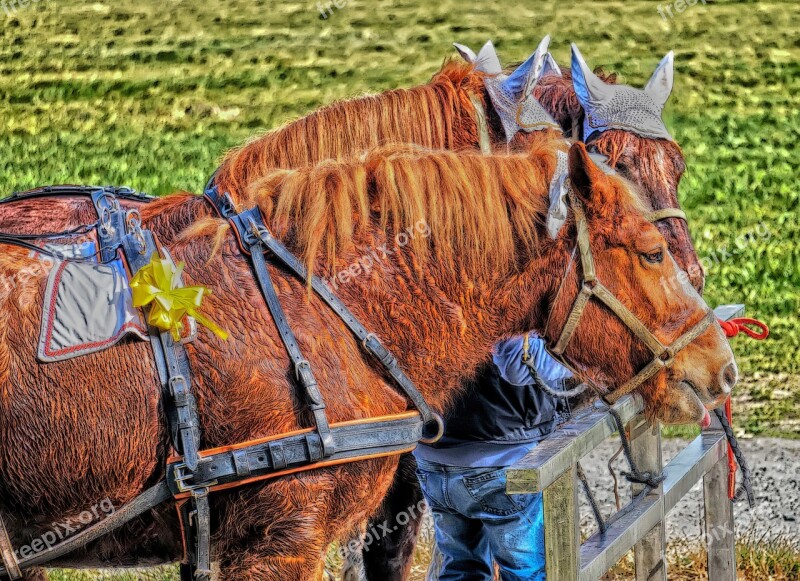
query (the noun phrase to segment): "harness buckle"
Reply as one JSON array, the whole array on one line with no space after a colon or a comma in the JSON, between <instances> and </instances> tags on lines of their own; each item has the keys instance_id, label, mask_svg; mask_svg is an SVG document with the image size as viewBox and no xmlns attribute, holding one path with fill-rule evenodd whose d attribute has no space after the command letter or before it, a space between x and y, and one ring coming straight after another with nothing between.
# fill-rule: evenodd
<instances>
[{"instance_id":1,"label":"harness buckle","mask_svg":"<svg viewBox=\"0 0 800 581\"><path fill-rule=\"evenodd\" d=\"M135 240L140 254L144 255L146 251L146 243L141 225L141 215L137 209L132 209L126 213L126 224L128 229L131 233Z\"/></svg>"},{"instance_id":2,"label":"harness buckle","mask_svg":"<svg viewBox=\"0 0 800 581\"><path fill-rule=\"evenodd\" d=\"M295 371L297 381L302 381L302 374L303 370L310 370L310 364L308 360L303 359L295 363Z\"/></svg>"},{"instance_id":3,"label":"harness buckle","mask_svg":"<svg viewBox=\"0 0 800 581\"><path fill-rule=\"evenodd\" d=\"M191 493L198 490L208 489L209 488L218 485L218 480L207 482L200 484L188 484L194 477L194 472L189 469L185 462L181 462L173 466L173 476L177 490L181 493Z\"/></svg>"},{"instance_id":4,"label":"harness buckle","mask_svg":"<svg viewBox=\"0 0 800 581\"><path fill-rule=\"evenodd\" d=\"M231 196L229 192L225 192L222 196L220 201L220 205L221 209L224 213L235 214L236 212L236 208Z\"/></svg>"},{"instance_id":5,"label":"harness buckle","mask_svg":"<svg viewBox=\"0 0 800 581\"><path fill-rule=\"evenodd\" d=\"M362 345L364 349L369 351L370 350L368 346L369 341L373 340L374 341L380 345L381 343L379 339L375 333L374 333L369 332L364 338L362 342Z\"/></svg>"}]
</instances>

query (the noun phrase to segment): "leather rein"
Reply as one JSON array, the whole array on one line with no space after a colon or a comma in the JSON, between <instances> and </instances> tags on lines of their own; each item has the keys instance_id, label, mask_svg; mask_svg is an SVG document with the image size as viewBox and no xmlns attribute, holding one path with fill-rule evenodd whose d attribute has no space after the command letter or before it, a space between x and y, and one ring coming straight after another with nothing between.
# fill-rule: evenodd
<instances>
[{"instance_id":1,"label":"leather rein","mask_svg":"<svg viewBox=\"0 0 800 581\"><path fill-rule=\"evenodd\" d=\"M677 354L697 339L716 319L714 312L709 310L704 317L669 345L664 345L635 314L598 280L594 265L594 260L590 245L588 225L582 206L569 183L568 198L574 216L577 233L577 244L553 302L553 307L557 305L566 285L567 274L575 261L576 250L580 261L581 269L578 273L580 285L580 289L556 341L547 346L550 353L563 365L574 372L576 376L581 375L564 360L563 356L580 324L586 308L592 297L611 310L630 331L651 351L653 358L647 365L622 385L612 389L601 397L608 404L612 404L625 395L635 390L663 369L672 365ZM546 324L545 331L550 330L553 308Z\"/></svg>"}]
</instances>

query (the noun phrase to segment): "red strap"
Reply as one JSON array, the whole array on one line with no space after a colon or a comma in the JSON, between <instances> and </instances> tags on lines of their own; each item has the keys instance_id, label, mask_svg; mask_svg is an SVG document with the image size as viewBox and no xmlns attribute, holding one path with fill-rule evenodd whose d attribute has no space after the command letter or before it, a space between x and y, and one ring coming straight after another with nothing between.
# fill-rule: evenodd
<instances>
[{"instance_id":1,"label":"red strap","mask_svg":"<svg viewBox=\"0 0 800 581\"><path fill-rule=\"evenodd\" d=\"M736 318L729 321L718 320L719 323L725 333L726 337L731 338L737 336L739 332L743 332L750 337L756 340L765 340L769 335L769 327L764 323L755 319L749 318ZM748 325L760 328L760 332L751 329Z\"/></svg>"},{"instance_id":2,"label":"red strap","mask_svg":"<svg viewBox=\"0 0 800 581\"><path fill-rule=\"evenodd\" d=\"M736 481L737 465L732 447L729 442L728 447L728 465L729 469L728 486L728 494L730 500L734 500L736 493ZM732 430L732 403L730 395L725 402L725 411L728 422L731 426Z\"/></svg>"}]
</instances>

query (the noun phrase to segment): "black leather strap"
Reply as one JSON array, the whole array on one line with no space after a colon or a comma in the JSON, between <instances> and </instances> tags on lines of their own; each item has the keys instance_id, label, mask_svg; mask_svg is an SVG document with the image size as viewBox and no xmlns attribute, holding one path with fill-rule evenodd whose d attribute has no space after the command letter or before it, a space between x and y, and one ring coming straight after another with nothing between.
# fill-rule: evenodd
<instances>
[{"instance_id":1,"label":"black leather strap","mask_svg":"<svg viewBox=\"0 0 800 581\"><path fill-rule=\"evenodd\" d=\"M326 406L309 363L303 356L295 336L289 325L269 274L259 240L250 246L252 265L263 295L287 351L294 366L295 376L302 387L308 408L312 411L318 432L321 439L323 455L327 457L332 455L335 451L334 441L330 429L329 421L325 412Z\"/></svg>"},{"instance_id":2,"label":"black leather strap","mask_svg":"<svg viewBox=\"0 0 800 581\"><path fill-rule=\"evenodd\" d=\"M9 203L21 200L44 197L61 196L83 196L90 197L98 191L102 191L112 195L117 198L141 202L149 202L158 198L144 193L138 192L128 187L100 186L65 185L51 185L24 191L13 192L11 196L1 199L0 204Z\"/></svg>"},{"instance_id":3,"label":"black leather strap","mask_svg":"<svg viewBox=\"0 0 800 581\"><path fill-rule=\"evenodd\" d=\"M72 552L82 548L88 544L108 534L141 515L171 499L172 495L167 482L163 481L142 493L129 503L118 509L104 519L82 530L74 536L35 554L19 561L19 565L22 570L45 565ZM4 568L0 567L0 577L8 574Z\"/></svg>"},{"instance_id":4,"label":"black leather strap","mask_svg":"<svg viewBox=\"0 0 800 581\"><path fill-rule=\"evenodd\" d=\"M395 357L380 341L376 335L368 331L355 317L338 297L317 276L311 275L311 286L320 297L343 321L361 343L363 347L381 363L392 378L400 387L421 415L425 424L425 435L423 440L429 442L436 441L443 431L442 418L431 410L421 393L399 366ZM259 243L301 280L305 282L308 280L305 267L290 251L271 235L263 220L260 210L256 207L229 217L230 223L235 227L244 251L252 255L260 253L252 251ZM206 197L213 202L227 197L219 198L214 187L212 192L207 192ZM218 211L222 214L224 208L217 207Z\"/></svg>"},{"instance_id":5,"label":"black leather strap","mask_svg":"<svg viewBox=\"0 0 800 581\"><path fill-rule=\"evenodd\" d=\"M311 281L312 288L329 307L339 316L368 352L378 359L392 378L401 388L416 409L421 413L425 426L425 433L424 441L432 442L441 437L443 426L441 417L432 411L420 392L399 366L395 357L380 341L377 336L366 329L332 291L316 276L312 274ZM258 207L236 214L233 202L228 194L220 194L214 182L216 171L209 181L204 194L222 217L228 219L235 228L243 251L252 255L252 249L260 241L273 256L286 266L302 281L308 281L306 269L295 256L271 235L264 222Z\"/></svg>"},{"instance_id":6,"label":"black leather strap","mask_svg":"<svg viewBox=\"0 0 800 581\"><path fill-rule=\"evenodd\" d=\"M265 477L276 472L322 462L333 462L405 451L416 444L422 436L423 424L418 414L408 417L392 418L359 423L355 422L331 426L331 432L336 452L327 457L323 456L319 433L313 432L285 437L244 447L203 456L196 470L188 473L183 462L173 463L168 466L167 479L175 496L192 491L195 487L212 488L253 478Z\"/></svg>"},{"instance_id":7,"label":"black leather strap","mask_svg":"<svg viewBox=\"0 0 800 581\"><path fill-rule=\"evenodd\" d=\"M162 398L170 429L173 445L183 456L186 469L192 471L198 466L200 443L200 425L196 401L191 388L191 369L185 347L174 340L170 332L156 329L151 326L149 330L159 375L162 382ZM186 507L188 518L184 520L184 534L189 555L189 568L197 581L205 581L211 579L210 550L210 507L207 489L198 488L191 491L191 497ZM149 263L154 255L159 250L152 232L141 229L136 223L125 232L126 222L123 216L122 223L124 234L120 244L133 275ZM116 209L111 210L113 224L117 219L117 214L124 214L117 203ZM109 199L105 196L99 196L99 200Z\"/></svg>"}]
</instances>

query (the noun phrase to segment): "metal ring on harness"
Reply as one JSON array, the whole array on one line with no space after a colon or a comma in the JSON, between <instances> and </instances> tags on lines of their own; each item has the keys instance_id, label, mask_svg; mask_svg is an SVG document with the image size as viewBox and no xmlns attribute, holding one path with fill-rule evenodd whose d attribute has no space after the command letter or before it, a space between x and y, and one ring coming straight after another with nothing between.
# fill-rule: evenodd
<instances>
[{"instance_id":1,"label":"metal ring on harness","mask_svg":"<svg viewBox=\"0 0 800 581\"><path fill-rule=\"evenodd\" d=\"M146 250L146 244L141 224L141 215L137 209L131 209L126 214L126 221L128 229L132 234L137 243L140 254L144 254Z\"/></svg>"},{"instance_id":2,"label":"metal ring on harness","mask_svg":"<svg viewBox=\"0 0 800 581\"><path fill-rule=\"evenodd\" d=\"M432 419L436 425L436 431L434 435L430 437L424 437L420 439L420 442L427 445L431 445L440 441L444 434L445 426L443 419L438 413L432 413ZM423 428L423 436L428 430L429 424L426 424Z\"/></svg>"}]
</instances>

